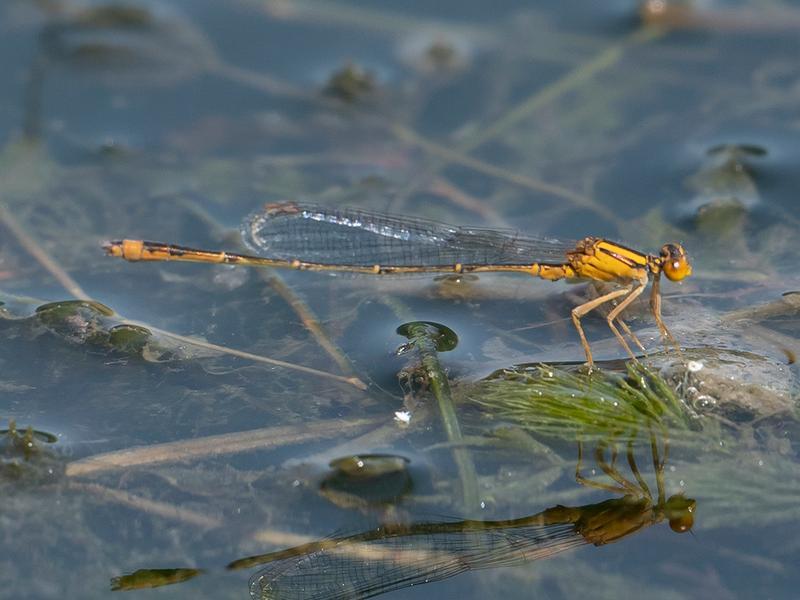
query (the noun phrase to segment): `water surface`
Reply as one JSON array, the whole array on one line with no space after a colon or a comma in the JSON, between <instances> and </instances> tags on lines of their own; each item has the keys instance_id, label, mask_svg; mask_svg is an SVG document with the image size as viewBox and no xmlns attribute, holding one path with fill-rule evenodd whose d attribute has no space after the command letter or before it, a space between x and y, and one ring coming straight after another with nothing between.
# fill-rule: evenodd
<instances>
[{"instance_id":1,"label":"water surface","mask_svg":"<svg viewBox=\"0 0 800 600\"><path fill-rule=\"evenodd\" d=\"M0 406L4 434L1 587L25 598L106 598L127 587L126 598L247 598L249 578L268 567L241 560L385 527L429 532L431 523L494 522L532 517L548 536L563 529L569 542L548 554L473 564L466 574L391 592L391 598L618 597L634 593L655 598L795 597L798 527L797 306L789 292L797 290L798 52L800 6L752 2L668 4L672 13L645 18L636 3L463 3L212 1L30 2L11 0L0 6ZM101 241L129 237L240 251L239 221L263 203L296 199L567 238L606 236L647 252L678 241L690 251L695 273L679 285L663 284L665 319L684 349L683 361L664 350L644 299L627 318L693 426L651 418L589 430L586 412L511 414L484 402L500 378L524 386L539 364L562 365L569 374L585 358L567 312L593 292L584 286L505 275L449 280L368 278L175 263L131 264L103 256ZM599 316L585 318L586 331L604 373L625 373L625 355ZM628 495L658 519L629 533L617 514L591 535L585 520ZM693 535L672 532L663 508L668 497L692 499ZM400 326L423 321L456 336L442 346L397 333ZM450 388L458 431L442 419L435 381ZM659 499L650 432L656 433L665 498ZM484 527L456 538L470 548L483 541ZM582 475L600 486L576 480L578 438L583 439ZM373 558L354 553L346 561L362 573ZM642 482L628 463L629 442ZM366 476L353 457L368 457Z\"/></svg>"}]
</instances>

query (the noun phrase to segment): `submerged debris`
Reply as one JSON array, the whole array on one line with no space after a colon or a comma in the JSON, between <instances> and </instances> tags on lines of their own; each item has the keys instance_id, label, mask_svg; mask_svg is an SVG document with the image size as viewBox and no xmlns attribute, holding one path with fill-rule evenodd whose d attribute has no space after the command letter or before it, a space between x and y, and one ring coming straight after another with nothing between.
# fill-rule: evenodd
<instances>
[{"instance_id":1,"label":"submerged debris","mask_svg":"<svg viewBox=\"0 0 800 600\"><path fill-rule=\"evenodd\" d=\"M459 72L465 70L471 63L475 49L471 41L464 36L443 30L433 31L428 30L415 32L401 41L398 51L400 60L420 73L429 74L446 74Z\"/></svg>"},{"instance_id":2,"label":"submerged debris","mask_svg":"<svg viewBox=\"0 0 800 600\"><path fill-rule=\"evenodd\" d=\"M369 71L353 63L349 63L341 69L333 73L323 91L325 95L339 100L349 104L357 102L374 93L376 86L375 76Z\"/></svg>"},{"instance_id":3,"label":"submerged debris","mask_svg":"<svg viewBox=\"0 0 800 600\"><path fill-rule=\"evenodd\" d=\"M44 431L35 430L30 426L21 432L12 418L9 422L8 428L0 431L0 482L10 482L30 484L36 484L54 481L64 470L64 462L59 455L46 446L57 441L57 436Z\"/></svg>"},{"instance_id":4,"label":"submerged debris","mask_svg":"<svg viewBox=\"0 0 800 600\"><path fill-rule=\"evenodd\" d=\"M702 356L684 363L677 363L663 369L661 374L693 410L700 414L718 416L733 424L746 424L762 418L778 414L789 415L795 410L788 367L762 357L731 351L712 352L705 350Z\"/></svg>"},{"instance_id":5,"label":"submerged debris","mask_svg":"<svg viewBox=\"0 0 800 600\"><path fill-rule=\"evenodd\" d=\"M165 569L140 569L130 574L112 578L111 581L111 591L119 591L154 588L183 582L193 578L203 573L203 570L182 568Z\"/></svg>"},{"instance_id":6,"label":"submerged debris","mask_svg":"<svg viewBox=\"0 0 800 600\"><path fill-rule=\"evenodd\" d=\"M320 483L320 493L336 505L345 508L358 508L363 509L376 505L393 504L412 490L412 482L408 469L409 460L402 456L386 454L366 454L342 457L329 462L332 472Z\"/></svg>"},{"instance_id":7,"label":"submerged debris","mask_svg":"<svg viewBox=\"0 0 800 600\"><path fill-rule=\"evenodd\" d=\"M166 14L164 10L152 11L147 8L122 4L112 4L90 7L72 12L48 25L41 36L44 55L48 61L98 77L110 83L135 85L158 84L174 85L176 81L190 78L215 65L218 60L212 47L202 34L185 19Z\"/></svg>"}]
</instances>

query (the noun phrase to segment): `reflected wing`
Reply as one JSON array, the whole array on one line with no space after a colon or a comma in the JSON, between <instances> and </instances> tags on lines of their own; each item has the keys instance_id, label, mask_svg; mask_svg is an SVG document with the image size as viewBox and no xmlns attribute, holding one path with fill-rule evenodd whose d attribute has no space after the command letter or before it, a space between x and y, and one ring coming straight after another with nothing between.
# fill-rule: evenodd
<instances>
[{"instance_id":1,"label":"reflected wing","mask_svg":"<svg viewBox=\"0 0 800 600\"><path fill-rule=\"evenodd\" d=\"M366 599L394 590L448 578L468 570L515 565L547 557L586 543L572 525L566 524L460 530L447 530L438 524L428 527L421 523L398 535L376 535L373 539L360 535L329 541L314 551L277 560L251 578L250 590L252 597L262 600L301 600Z\"/></svg>"}]
</instances>

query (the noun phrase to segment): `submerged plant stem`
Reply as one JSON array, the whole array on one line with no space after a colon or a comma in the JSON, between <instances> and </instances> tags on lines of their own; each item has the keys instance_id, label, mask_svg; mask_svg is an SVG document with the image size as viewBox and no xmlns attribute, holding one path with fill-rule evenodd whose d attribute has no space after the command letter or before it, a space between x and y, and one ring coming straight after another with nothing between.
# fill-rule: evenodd
<instances>
[{"instance_id":1,"label":"submerged plant stem","mask_svg":"<svg viewBox=\"0 0 800 600\"><path fill-rule=\"evenodd\" d=\"M167 503L139 496L120 490L115 490L99 484L72 481L68 484L70 489L84 493L89 493L110 501L159 517L184 523L193 526L197 526L211 529L223 526L223 522L220 518L193 510L184 508Z\"/></svg>"},{"instance_id":2,"label":"submerged plant stem","mask_svg":"<svg viewBox=\"0 0 800 600\"><path fill-rule=\"evenodd\" d=\"M326 449L321 452L291 459L292 463L297 462L309 464L326 464L333 458L363 453L365 448L389 447L394 441L407 435L408 429L399 427L395 421L383 424L343 443ZM432 416L432 411L426 406L420 406L415 409L412 422L416 428L426 427Z\"/></svg>"},{"instance_id":3,"label":"submerged plant stem","mask_svg":"<svg viewBox=\"0 0 800 600\"><path fill-rule=\"evenodd\" d=\"M67 465L66 475L71 477L84 476L106 471L125 469L131 467L199 459L254 450L261 450L337 436L361 430L381 422L376 418L364 418L349 421L343 420L331 420L302 425L272 427L219 435L132 448L105 453L80 459Z\"/></svg>"},{"instance_id":4,"label":"submerged plant stem","mask_svg":"<svg viewBox=\"0 0 800 600\"><path fill-rule=\"evenodd\" d=\"M257 269L258 275L284 300L300 319L304 326L320 346L336 363L349 380L360 381L355 375L355 370L352 364L345 354L333 341L322 326L319 320L310 308L294 291L274 269ZM195 202L188 200L182 200L182 204L195 215L202 220L220 236L226 231L215 218ZM366 386L362 387L356 386L365 390Z\"/></svg>"},{"instance_id":5,"label":"submerged plant stem","mask_svg":"<svg viewBox=\"0 0 800 600\"><path fill-rule=\"evenodd\" d=\"M185 343L226 354L262 363L285 368L343 382L352 385L361 390L366 390L367 386L362 380L354 376L343 376L301 365L267 357L260 355L216 344L153 327L147 324L131 321L132 324L146 327L152 331Z\"/></svg>"},{"instance_id":6,"label":"submerged plant stem","mask_svg":"<svg viewBox=\"0 0 800 600\"><path fill-rule=\"evenodd\" d=\"M607 219L613 220L617 219L611 211L593 202L589 197L555 184L550 183L500 167L495 166L486 162L427 139L414 131L400 124L395 124L392 128L395 135L403 141L417 146L448 163L458 164L495 178L500 179L530 190L546 193L569 201L573 204L593 211Z\"/></svg>"},{"instance_id":7,"label":"submerged plant stem","mask_svg":"<svg viewBox=\"0 0 800 600\"><path fill-rule=\"evenodd\" d=\"M456 150L461 153L469 152L501 134L505 133L538 109L554 101L591 80L595 75L616 65L624 55L626 50L657 39L667 31L656 27L643 27L633 32L621 42L608 47L590 60L578 66L551 84L537 91L522 102L507 112L499 119L489 126L469 137Z\"/></svg>"},{"instance_id":8,"label":"submerged plant stem","mask_svg":"<svg viewBox=\"0 0 800 600\"><path fill-rule=\"evenodd\" d=\"M0 203L0 220L12 234L23 248L64 287L64 289L74 297L81 300L92 300L89 296L80 286L61 266L57 264L35 239L31 237L5 207Z\"/></svg>"},{"instance_id":9,"label":"submerged plant stem","mask_svg":"<svg viewBox=\"0 0 800 600\"><path fill-rule=\"evenodd\" d=\"M395 135L402 140L415 145L439 158L440 162L429 167L430 174L434 175L448 163L455 163L525 188L546 193L567 200L575 205L592 211L618 226L623 225L616 214L605 207L594 202L591 198L558 185L546 182L486 163L468 155L471 151L516 126L538 109L555 101L567 93L579 88L599 73L616 65L624 55L627 49L655 40L664 34L665 30L657 27L641 27L618 44L605 49L589 61L582 64L551 84L537 91L489 126L469 137L456 148L450 148L427 139L416 132L399 124L394 125L392 129Z\"/></svg>"}]
</instances>

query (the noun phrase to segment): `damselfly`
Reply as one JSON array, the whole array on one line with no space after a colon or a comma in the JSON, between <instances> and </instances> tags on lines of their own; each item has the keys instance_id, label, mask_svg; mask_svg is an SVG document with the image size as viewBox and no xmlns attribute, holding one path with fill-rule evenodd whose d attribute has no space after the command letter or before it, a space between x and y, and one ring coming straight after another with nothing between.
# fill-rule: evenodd
<instances>
[{"instance_id":1,"label":"damselfly","mask_svg":"<svg viewBox=\"0 0 800 600\"><path fill-rule=\"evenodd\" d=\"M203 250L169 244L130 239L108 242L104 246L107 253L131 261L187 261L323 271L340 271L379 275L428 273L517 272L549 280L589 280L616 284L616 288L572 309L571 314L589 365L593 364L592 354L581 323L581 317L605 304L616 303L606 316L608 326L628 354L635 357L617 324L644 353L644 347L621 317L621 313L642 293L652 278L650 308L662 335L675 343L661 316L660 280L662 273L671 281L680 281L691 274L692 268L685 250L678 244L665 244L658 254L646 254L602 238L587 237L576 242L523 235L515 231L453 226L421 218L393 216L361 209L345 208L337 209L290 202L266 205L246 218L241 229L243 240L255 255Z\"/></svg>"}]
</instances>

